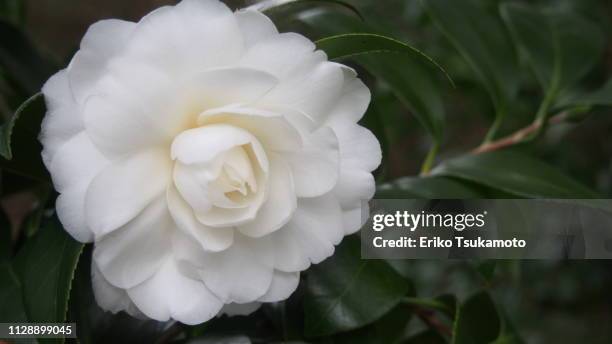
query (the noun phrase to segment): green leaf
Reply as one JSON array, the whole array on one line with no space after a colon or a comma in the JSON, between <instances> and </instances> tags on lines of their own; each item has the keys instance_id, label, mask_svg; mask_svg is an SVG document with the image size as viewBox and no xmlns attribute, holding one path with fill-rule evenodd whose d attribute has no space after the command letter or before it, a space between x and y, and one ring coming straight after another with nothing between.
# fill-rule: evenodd
<instances>
[{"instance_id":1,"label":"green leaf","mask_svg":"<svg viewBox=\"0 0 612 344\"><path fill-rule=\"evenodd\" d=\"M407 54L417 59L423 59L423 61L431 64L441 71L447 78L452 85L453 81L445 70L436 62L430 57L418 49L408 44L387 36L373 33L346 33L323 38L316 41L315 43L318 49L325 51L329 59L339 59L373 53L402 53Z\"/></svg>"},{"instance_id":2,"label":"green leaf","mask_svg":"<svg viewBox=\"0 0 612 344\"><path fill-rule=\"evenodd\" d=\"M48 174L42 162L41 153L42 148L38 140L38 134L40 130L41 122L45 112L45 108L44 99L41 93L37 93L24 102L16 111L12 118L2 125L0 129L0 166L10 171L36 179L46 181L49 179Z\"/></svg>"},{"instance_id":3,"label":"green leaf","mask_svg":"<svg viewBox=\"0 0 612 344\"><path fill-rule=\"evenodd\" d=\"M515 196L527 198L566 198L570 199L591 198L600 198L599 194L578 182L566 176L554 167L527 155L513 151L506 150L474 155L466 155L445 162L432 171L431 175L453 177L473 182L506 192Z\"/></svg>"},{"instance_id":4,"label":"green leaf","mask_svg":"<svg viewBox=\"0 0 612 344\"><path fill-rule=\"evenodd\" d=\"M590 21L581 17L575 12L564 12L548 10L540 10L536 7L515 3L505 3L500 6L501 13L518 45L521 47L529 65L533 70L538 80L546 92L553 95L565 89L580 79L591 70L600 58L605 45L605 38L600 28Z\"/></svg>"},{"instance_id":5,"label":"green leaf","mask_svg":"<svg viewBox=\"0 0 612 344\"><path fill-rule=\"evenodd\" d=\"M508 106L517 93L519 84L519 75L516 54L504 27L503 23L496 15L489 13L480 5L473 0L421 0L422 3L439 28L468 62L488 91L494 103L498 115L503 116L506 112Z\"/></svg>"},{"instance_id":6,"label":"green leaf","mask_svg":"<svg viewBox=\"0 0 612 344\"><path fill-rule=\"evenodd\" d=\"M446 344L447 342L439 333L431 329L429 329L418 333L410 337L403 341L399 342L401 344Z\"/></svg>"},{"instance_id":7,"label":"green leaf","mask_svg":"<svg viewBox=\"0 0 612 344\"><path fill-rule=\"evenodd\" d=\"M354 60L372 74L380 81L388 85L397 99L410 111L433 138L436 142L440 142L443 132L445 111L437 78L437 74L443 69L418 54L378 53L374 54L361 54L353 55ZM367 34L371 38L377 35L388 37L385 33L380 33L363 22L345 15L331 14L323 14L311 16L301 19L318 32L323 32L326 36L358 33ZM354 42L356 36L348 36L347 42L351 41L351 46L338 48L337 53L354 53L361 45ZM388 48L392 43L385 39L384 47ZM399 48L395 43L394 48L408 51L406 47ZM382 42L377 39L377 45L382 46Z\"/></svg>"},{"instance_id":8,"label":"green leaf","mask_svg":"<svg viewBox=\"0 0 612 344\"><path fill-rule=\"evenodd\" d=\"M342 333L334 336L332 338L334 344L379 344L396 343L404 337L406 329L414 314L409 307L405 305L399 305L374 323L349 332Z\"/></svg>"},{"instance_id":9,"label":"green leaf","mask_svg":"<svg viewBox=\"0 0 612 344\"><path fill-rule=\"evenodd\" d=\"M23 112L40 98L42 98L42 93L37 93L28 99L23 103L19 107L15 112L12 118L2 125L0 134L2 135L0 138L0 155L4 158L9 160L13 158L12 147L11 147L13 132L15 127Z\"/></svg>"},{"instance_id":10,"label":"green leaf","mask_svg":"<svg viewBox=\"0 0 612 344\"><path fill-rule=\"evenodd\" d=\"M391 267L381 260L361 260L360 255L360 243L358 237L353 236L344 239L341 245L337 247L334 255L322 263L312 267L307 276L307 289L304 301L305 321L305 334L310 337L324 336L354 329L371 323L380 318L400 303L401 299L411 288L411 284L395 272Z\"/></svg>"},{"instance_id":11,"label":"green leaf","mask_svg":"<svg viewBox=\"0 0 612 344\"><path fill-rule=\"evenodd\" d=\"M0 267L0 323L5 322L28 322L23 303L23 296L21 290L21 284L17 276L13 270L10 264L6 262L1 262Z\"/></svg>"},{"instance_id":12,"label":"green leaf","mask_svg":"<svg viewBox=\"0 0 612 344\"><path fill-rule=\"evenodd\" d=\"M612 106L612 79L610 79L602 88L596 91L589 93L582 93L574 95L566 99L561 100L559 103L559 107L580 106Z\"/></svg>"},{"instance_id":13,"label":"green leaf","mask_svg":"<svg viewBox=\"0 0 612 344\"><path fill-rule=\"evenodd\" d=\"M497 261L492 259L487 259L489 260L484 260L477 263L476 268L476 269L480 275L484 280L486 284L490 283L493 279L497 266Z\"/></svg>"},{"instance_id":14,"label":"green leaf","mask_svg":"<svg viewBox=\"0 0 612 344\"><path fill-rule=\"evenodd\" d=\"M391 182L383 184L377 187L376 198L419 199L463 199L478 198L482 196L481 194L464 183L450 178L440 177L403 177Z\"/></svg>"},{"instance_id":15,"label":"green leaf","mask_svg":"<svg viewBox=\"0 0 612 344\"><path fill-rule=\"evenodd\" d=\"M450 317L451 318L455 318L457 300L453 295L449 294L445 294L432 299L417 297L408 297L403 299L403 303L423 308L426 308L438 311Z\"/></svg>"},{"instance_id":16,"label":"green leaf","mask_svg":"<svg viewBox=\"0 0 612 344\"><path fill-rule=\"evenodd\" d=\"M487 344L495 340L499 335L501 331L501 322L499 314L493 301L487 292L482 291L468 298L458 309L453 326L453 333L452 344Z\"/></svg>"},{"instance_id":17,"label":"green leaf","mask_svg":"<svg viewBox=\"0 0 612 344\"><path fill-rule=\"evenodd\" d=\"M362 15L356 7L347 2L338 0L266 0L257 3L249 7L249 8L257 10L263 12L267 12L279 9L279 8L284 7L300 4L317 3L337 5L343 7L347 9L356 15L360 18L363 19Z\"/></svg>"},{"instance_id":18,"label":"green leaf","mask_svg":"<svg viewBox=\"0 0 612 344\"><path fill-rule=\"evenodd\" d=\"M53 219L40 229L36 235L28 241L18 254L15 261L15 269L22 283L26 310L30 322L62 322L66 321L66 315L71 286L76 267L83 245L70 237L63 229L57 219Z\"/></svg>"},{"instance_id":19,"label":"green leaf","mask_svg":"<svg viewBox=\"0 0 612 344\"><path fill-rule=\"evenodd\" d=\"M387 84L392 90L397 99L411 112L432 137L435 142L440 142L443 134L445 111L440 89L431 68L421 61L415 60L399 54L378 54L358 56L354 59L377 78Z\"/></svg>"}]
</instances>

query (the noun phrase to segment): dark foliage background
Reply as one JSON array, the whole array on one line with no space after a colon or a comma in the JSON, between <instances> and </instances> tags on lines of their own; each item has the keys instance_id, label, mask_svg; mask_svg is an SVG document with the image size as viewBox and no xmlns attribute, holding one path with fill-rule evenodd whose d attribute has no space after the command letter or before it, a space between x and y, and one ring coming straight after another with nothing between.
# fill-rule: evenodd
<instances>
[{"instance_id":1,"label":"dark foliage background","mask_svg":"<svg viewBox=\"0 0 612 344\"><path fill-rule=\"evenodd\" d=\"M35 0L0 0L0 113L8 122L2 129L2 215L0 219L0 321L76 322L81 343L138 342L164 342L216 343L224 341L336 343L609 343L612 336L612 264L608 261L360 261L357 237L346 239L332 258L306 272L297 292L286 302L265 306L249 317L220 318L196 327L137 320L123 314L114 316L99 309L93 302L89 277L90 247L80 245L67 236L53 216L54 193L39 159L36 135L45 104L37 97L26 106L10 135L11 118L20 105L39 90L46 78L68 63L87 27L97 20L109 17L136 20L152 9L175 1L149 0ZM314 39L352 32L376 33L405 42L431 56L452 78L454 86L437 67L391 44L393 52L369 53L382 43L336 42L323 47L330 55L345 56L341 61L355 67L372 90L373 99L363 123L374 131L384 147L383 165L377 172L381 197L430 198L573 198L610 197L612 190L612 83L607 83L612 73L612 2L603 0L394 0L308 1L275 7L267 11L283 31L298 31ZM226 1L234 9L245 5L244 1Z\"/></svg>"}]
</instances>

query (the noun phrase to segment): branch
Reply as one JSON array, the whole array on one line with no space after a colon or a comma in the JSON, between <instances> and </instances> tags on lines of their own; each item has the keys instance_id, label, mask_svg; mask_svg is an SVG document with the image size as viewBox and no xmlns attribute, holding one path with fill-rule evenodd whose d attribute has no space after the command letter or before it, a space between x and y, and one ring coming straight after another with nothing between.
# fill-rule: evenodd
<instances>
[{"instance_id":1,"label":"branch","mask_svg":"<svg viewBox=\"0 0 612 344\"><path fill-rule=\"evenodd\" d=\"M501 149L524 142L529 136L537 132L546 124L558 124L566 121L569 114L566 110L548 119L548 122L535 120L533 123L526 127L521 129L510 135L501 139L487 143L481 145L472 151L472 154L480 154Z\"/></svg>"},{"instance_id":2,"label":"branch","mask_svg":"<svg viewBox=\"0 0 612 344\"><path fill-rule=\"evenodd\" d=\"M415 308L415 312L420 319L427 324L427 326L434 329L440 333L447 336L452 337L452 331L450 327L443 323L436 317L434 312L420 308Z\"/></svg>"}]
</instances>

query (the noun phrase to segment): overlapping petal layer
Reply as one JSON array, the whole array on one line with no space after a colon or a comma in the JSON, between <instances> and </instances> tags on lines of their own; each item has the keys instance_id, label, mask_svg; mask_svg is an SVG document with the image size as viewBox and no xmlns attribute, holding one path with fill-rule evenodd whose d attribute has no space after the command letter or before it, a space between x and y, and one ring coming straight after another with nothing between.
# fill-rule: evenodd
<instances>
[{"instance_id":1,"label":"overlapping petal layer","mask_svg":"<svg viewBox=\"0 0 612 344\"><path fill-rule=\"evenodd\" d=\"M361 226L367 201L374 193L372 171L380 164L380 147L374 135L357 124L367 109L371 94L352 69L330 61L309 39L295 33L279 33L272 22L260 12L244 10L234 13L217 0L185 0L177 5L157 9L136 23L107 19L91 26L69 66L52 77L43 88L49 110L40 131L44 159L58 192L57 213L67 231L80 242L95 242L92 267L95 298L103 308L162 321L173 319L189 324L201 323L220 313L242 313L256 309L260 303L284 300L298 287L300 272L332 255L336 244Z\"/></svg>"}]
</instances>

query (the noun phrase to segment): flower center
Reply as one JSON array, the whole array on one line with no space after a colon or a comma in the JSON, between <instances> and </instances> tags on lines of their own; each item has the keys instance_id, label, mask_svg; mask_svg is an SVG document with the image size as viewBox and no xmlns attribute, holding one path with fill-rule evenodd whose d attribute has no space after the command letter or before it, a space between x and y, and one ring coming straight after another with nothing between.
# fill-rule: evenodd
<instances>
[{"instance_id":1,"label":"flower center","mask_svg":"<svg viewBox=\"0 0 612 344\"><path fill-rule=\"evenodd\" d=\"M223 227L236 225L255 216L265 197L268 168L267 156L258 140L246 130L226 124L211 124L185 131L175 138L172 147L172 157L175 161L173 175L174 186L195 214L197 219L205 225Z\"/></svg>"}]
</instances>

